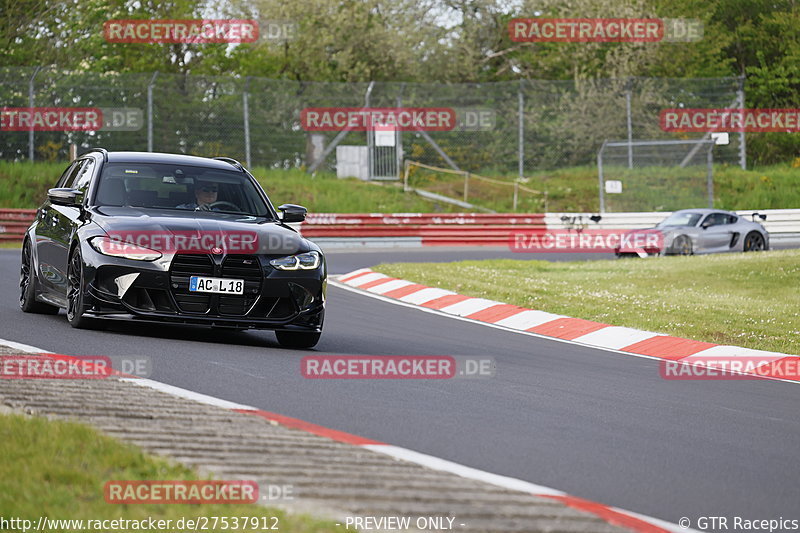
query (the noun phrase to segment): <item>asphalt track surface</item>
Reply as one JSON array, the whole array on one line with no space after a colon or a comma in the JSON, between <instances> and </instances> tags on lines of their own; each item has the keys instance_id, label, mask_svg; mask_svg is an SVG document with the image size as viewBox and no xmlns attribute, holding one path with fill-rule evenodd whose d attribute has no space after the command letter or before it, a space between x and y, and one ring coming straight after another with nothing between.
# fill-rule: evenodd
<instances>
[{"instance_id":1,"label":"asphalt track surface","mask_svg":"<svg viewBox=\"0 0 800 533\"><path fill-rule=\"evenodd\" d=\"M300 374L300 359L309 352L281 349L271 332L221 333L199 328L115 324L108 331L80 331L69 328L64 316L25 315L17 309L19 250L0 250L0 337L71 355L147 355L153 358L154 380L430 454L480 469L563 490L571 494L675 522L682 517L721 516L751 519L800 519L800 463L796 457L800 440L800 385L766 380L712 381L666 381L660 377L657 361L519 334L388 303L336 287L330 287L325 330L316 354L493 356L498 363L495 378L414 381L406 380L306 380ZM417 251L330 253L331 272L340 273L390 260L420 260ZM452 256L446 249L423 256L433 261ZM492 252L461 250L458 259Z\"/></svg>"}]
</instances>

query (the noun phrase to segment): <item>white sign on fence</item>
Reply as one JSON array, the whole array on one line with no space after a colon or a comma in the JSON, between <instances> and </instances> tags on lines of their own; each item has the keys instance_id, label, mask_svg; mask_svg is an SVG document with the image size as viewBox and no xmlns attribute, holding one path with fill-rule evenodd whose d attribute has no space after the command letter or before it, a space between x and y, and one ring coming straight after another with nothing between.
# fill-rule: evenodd
<instances>
[{"instance_id":1,"label":"white sign on fence","mask_svg":"<svg viewBox=\"0 0 800 533\"><path fill-rule=\"evenodd\" d=\"M380 128L375 131L375 146L382 146L391 147L395 146L395 138L396 134L394 129L386 129Z\"/></svg>"},{"instance_id":2,"label":"white sign on fence","mask_svg":"<svg viewBox=\"0 0 800 533\"><path fill-rule=\"evenodd\" d=\"M715 143L717 145L728 145L730 141L729 140L729 132L720 132L718 133L711 133L711 138Z\"/></svg>"},{"instance_id":3,"label":"white sign on fence","mask_svg":"<svg viewBox=\"0 0 800 533\"><path fill-rule=\"evenodd\" d=\"M605 180L605 192L612 194L618 193L622 193L622 181L618 180Z\"/></svg>"}]
</instances>

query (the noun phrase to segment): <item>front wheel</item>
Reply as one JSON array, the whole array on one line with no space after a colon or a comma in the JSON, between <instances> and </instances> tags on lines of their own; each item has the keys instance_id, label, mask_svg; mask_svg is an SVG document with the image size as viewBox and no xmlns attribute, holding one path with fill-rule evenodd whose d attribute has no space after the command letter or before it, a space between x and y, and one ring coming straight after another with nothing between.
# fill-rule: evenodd
<instances>
[{"instance_id":1,"label":"front wheel","mask_svg":"<svg viewBox=\"0 0 800 533\"><path fill-rule=\"evenodd\" d=\"M693 248L692 243L689 237L685 235L679 235L675 240L672 245L673 253L679 255L693 255Z\"/></svg>"},{"instance_id":2,"label":"front wheel","mask_svg":"<svg viewBox=\"0 0 800 533\"><path fill-rule=\"evenodd\" d=\"M82 329L91 329L98 328L98 320L85 317L83 315L87 308L85 301L85 297L84 288L85 284L83 262L79 249L77 247L71 255L67 271L67 319L69 323L73 328Z\"/></svg>"},{"instance_id":3,"label":"front wheel","mask_svg":"<svg viewBox=\"0 0 800 533\"><path fill-rule=\"evenodd\" d=\"M759 233L754 231L747 234L743 246L743 252L758 251L762 251L766 249L764 237Z\"/></svg>"},{"instance_id":4,"label":"front wheel","mask_svg":"<svg viewBox=\"0 0 800 533\"><path fill-rule=\"evenodd\" d=\"M321 332L306 332L284 331L276 331L276 336L279 343L282 347L296 349L308 349L314 347L318 342L321 336Z\"/></svg>"},{"instance_id":5,"label":"front wheel","mask_svg":"<svg viewBox=\"0 0 800 533\"><path fill-rule=\"evenodd\" d=\"M21 261L20 278L20 296L19 305L22 312L54 315L59 312L59 308L42 302L37 302L35 298L37 286L37 282L30 241L27 239L23 245Z\"/></svg>"}]
</instances>

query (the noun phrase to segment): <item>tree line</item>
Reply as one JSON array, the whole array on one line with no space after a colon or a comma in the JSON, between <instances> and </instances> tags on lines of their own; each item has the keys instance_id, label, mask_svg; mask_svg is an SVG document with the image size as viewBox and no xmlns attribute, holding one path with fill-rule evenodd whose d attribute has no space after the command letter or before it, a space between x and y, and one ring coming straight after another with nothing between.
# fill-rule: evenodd
<instances>
[{"instance_id":1,"label":"tree line","mask_svg":"<svg viewBox=\"0 0 800 533\"><path fill-rule=\"evenodd\" d=\"M158 72L177 74L253 76L302 81L339 82L389 81L457 83L480 83L526 79L573 80L638 77L695 78L738 76L745 78L746 108L793 108L800 102L800 7L795 0L633 0L623 3L613 0L257 0L250 1L192 0L0 0L0 66L55 65L69 71L108 73ZM511 41L507 28L512 17L651 17L700 19L703 24L703 38L696 43L520 43ZM297 29L289 39L266 39L244 44L134 44L106 42L102 30L104 22L111 19L194 19L199 18L232 18L293 23ZM756 164L784 161L800 155L800 142L795 134L751 134L748 139L748 158Z\"/></svg>"}]
</instances>

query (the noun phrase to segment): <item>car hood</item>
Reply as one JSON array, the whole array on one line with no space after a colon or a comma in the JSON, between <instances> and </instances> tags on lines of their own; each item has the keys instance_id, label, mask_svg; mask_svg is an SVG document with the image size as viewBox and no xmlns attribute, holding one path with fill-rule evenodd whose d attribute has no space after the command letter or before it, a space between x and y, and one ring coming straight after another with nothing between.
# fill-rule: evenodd
<instances>
[{"instance_id":1,"label":"car hood","mask_svg":"<svg viewBox=\"0 0 800 533\"><path fill-rule=\"evenodd\" d=\"M292 229L277 221L263 217L218 213L126 207L100 207L93 210L93 221L113 238L165 252L181 251L188 245L190 251L210 252L212 248L221 248L228 253L254 253L276 255L286 255L319 249Z\"/></svg>"},{"instance_id":2,"label":"car hood","mask_svg":"<svg viewBox=\"0 0 800 533\"><path fill-rule=\"evenodd\" d=\"M627 253L633 252L636 253L646 250L662 249L664 244L665 232L657 228L644 228L626 231L617 249L618 252Z\"/></svg>"},{"instance_id":3,"label":"car hood","mask_svg":"<svg viewBox=\"0 0 800 533\"><path fill-rule=\"evenodd\" d=\"M666 232L677 231L681 231L689 229L695 229L697 226L684 225L679 226L670 226L661 228L657 227L651 228L649 229L659 230L666 233Z\"/></svg>"}]
</instances>

